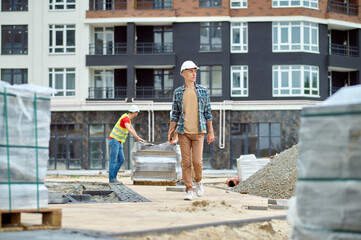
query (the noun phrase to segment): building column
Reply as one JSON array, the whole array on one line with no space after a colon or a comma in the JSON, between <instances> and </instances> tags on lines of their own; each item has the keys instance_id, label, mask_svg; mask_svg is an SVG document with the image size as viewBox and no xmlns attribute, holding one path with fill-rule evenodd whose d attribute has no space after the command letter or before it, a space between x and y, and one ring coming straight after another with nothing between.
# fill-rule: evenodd
<instances>
[{"instance_id":1,"label":"building column","mask_svg":"<svg viewBox=\"0 0 361 240\"><path fill-rule=\"evenodd\" d=\"M134 59L135 54L134 50L135 43L136 45L135 38L135 24L133 23L127 23L127 56L129 60L127 64L127 95L128 101L132 101L130 100L135 97L135 75L134 62L131 60Z\"/></svg>"}]
</instances>

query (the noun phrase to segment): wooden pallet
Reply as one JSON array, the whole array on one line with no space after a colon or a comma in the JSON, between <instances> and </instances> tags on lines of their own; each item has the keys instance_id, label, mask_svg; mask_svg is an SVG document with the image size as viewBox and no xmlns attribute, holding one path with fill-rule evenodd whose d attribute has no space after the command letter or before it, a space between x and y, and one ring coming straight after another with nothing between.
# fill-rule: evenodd
<instances>
[{"instance_id":1,"label":"wooden pallet","mask_svg":"<svg viewBox=\"0 0 361 240\"><path fill-rule=\"evenodd\" d=\"M6 210L0 210L0 232L15 231L33 230L56 229L60 229L61 227L62 213L62 209L53 209L43 208L38 210L36 209L18 209L10 211ZM42 225L33 225L21 223L21 213L31 213L42 214Z\"/></svg>"}]
</instances>

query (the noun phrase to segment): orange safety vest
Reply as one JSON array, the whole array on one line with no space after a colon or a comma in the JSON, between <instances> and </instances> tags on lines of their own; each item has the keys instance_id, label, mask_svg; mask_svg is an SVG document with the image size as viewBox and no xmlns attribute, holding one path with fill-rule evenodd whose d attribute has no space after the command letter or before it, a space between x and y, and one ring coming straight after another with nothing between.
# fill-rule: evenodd
<instances>
[{"instance_id":1,"label":"orange safety vest","mask_svg":"<svg viewBox=\"0 0 361 240\"><path fill-rule=\"evenodd\" d=\"M120 125L121 120L126 117L130 118L129 117L127 113L124 113L119 119L118 121L113 128L111 133L110 136L112 138L116 139L122 143L124 143L126 140L128 134L128 130L126 128L122 128ZM131 125L131 122L130 123Z\"/></svg>"}]
</instances>

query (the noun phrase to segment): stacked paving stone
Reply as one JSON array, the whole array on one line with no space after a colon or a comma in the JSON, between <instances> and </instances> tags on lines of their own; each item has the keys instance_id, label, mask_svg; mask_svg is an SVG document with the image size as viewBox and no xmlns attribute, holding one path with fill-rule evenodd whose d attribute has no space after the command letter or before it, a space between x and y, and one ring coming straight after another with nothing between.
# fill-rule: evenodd
<instances>
[{"instance_id":1,"label":"stacked paving stone","mask_svg":"<svg viewBox=\"0 0 361 240\"><path fill-rule=\"evenodd\" d=\"M10 85L6 82L0 81L0 175L0 209L8 210L17 209L34 209L47 207L48 201L48 194L47 189L44 184L47 168L47 163L49 155L50 123L51 118L50 109L50 95L53 90L47 88L31 85Z\"/></svg>"},{"instance_id":2,"label":"stacked paving stone","mask_svg":"<svg viewBox=\"0 0 361 240\"><path fill-rule=\"evenodd\" d=\"M296 183L296 196L292 201L289 213L289 218L294 225L292 239L306 240L321 239L361 239L361 111L361 86L345 88L339 93L331 97L322 104L302 110L301 117L298 170L298 179Z\"/></svg>"}]
</instances>

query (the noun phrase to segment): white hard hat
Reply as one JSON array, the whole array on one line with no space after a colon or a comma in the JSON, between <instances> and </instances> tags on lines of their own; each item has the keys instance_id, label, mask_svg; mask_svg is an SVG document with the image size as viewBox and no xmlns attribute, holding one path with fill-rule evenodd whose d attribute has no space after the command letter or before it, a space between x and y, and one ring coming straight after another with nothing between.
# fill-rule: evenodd
<instances>
[{"instance_id":1,"label":"white hard hat","mask_svg":"<svg viewBox=\"0 0 361 240\"><path fill-rule=\"evenodd\" d=\"M129 109L129 112L133 113L136 112L140 112L139 108L137 108L139 107L135 105L131 105Z\"/></svg>"},{"instance_id":2,"label":"white hard hat","mask_svg":"<svg viewBox=\"0 0 361 240\"><path fill-rule=\"evenodd\" d=\"M180 74L182 74L182 71L188 69L199 69L199 68L193 61L187 60L189 61L185 61L182 65L180 70Z\"/></svg>"}]
</instances>

